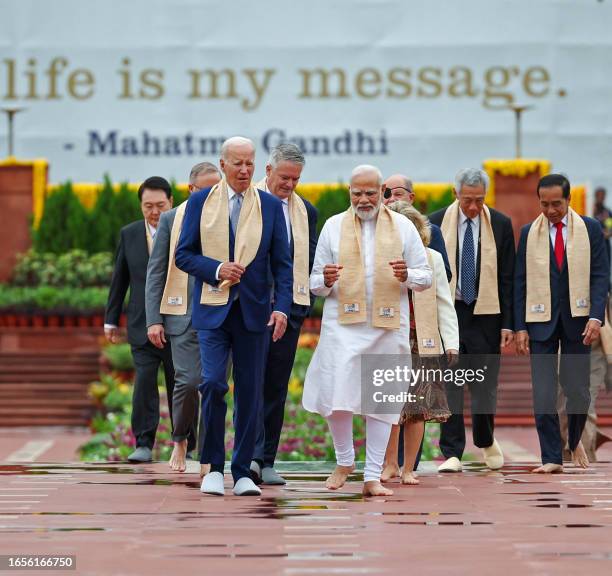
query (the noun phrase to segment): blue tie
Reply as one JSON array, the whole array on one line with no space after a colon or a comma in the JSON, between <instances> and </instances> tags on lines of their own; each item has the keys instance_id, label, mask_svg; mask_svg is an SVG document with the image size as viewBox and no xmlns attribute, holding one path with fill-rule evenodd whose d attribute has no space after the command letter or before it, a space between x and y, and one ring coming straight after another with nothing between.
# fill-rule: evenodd
<instances>
[{"instance_id":1,"label":"blue tie","mask_svg":"<svg viewBox=\"0 0 612 576\"><path fill-rule=\"evenodd\" d=\"M238 224L240 213L242 200L242 196L238 194L235 194L233 200L232 208L230 216L230 220L232 227L233 232L235 237Z\"/></svg>"},{"instance_id":2,"label":"blue tie","mask_svg":"<svg viewBox=\"0 0 612 576\"><path fill-rule=\"evenodd\" d=\"M466 219L466 229L463 241L461 275L461 293L463 301L468 305L472 304L476 298L476 288L475 257L472 224L471 219Z\"/></svg>"}]
</instances>

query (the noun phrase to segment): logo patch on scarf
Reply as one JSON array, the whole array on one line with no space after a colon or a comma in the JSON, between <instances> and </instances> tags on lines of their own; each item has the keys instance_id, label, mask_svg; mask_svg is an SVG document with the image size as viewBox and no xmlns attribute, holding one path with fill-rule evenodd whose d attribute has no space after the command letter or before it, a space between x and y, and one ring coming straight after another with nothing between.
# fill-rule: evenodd
<instances>
[{"instance_id":1,"label":"logo patch on scarf","mask_svg":"<svg viewBox=\"0 0 612 576\"><path fill-rule=\"evenodd\" d=\"M209 285L207 285L207 291L210 293L219 293L222 291L221 288Z\"/></svg>"},{"instance_id":2,"label":"logo patch on scarf","mask_svg":"<svg viewBox=\"0 0 612 576\"><path fill-rule=\"evenodd\" d=\"M536 304L531 306L531 312L534 313L543 313L545 312L545 308L544 304Z\"/></svg>"},{"instance_id":3,"label":"logo patch on scarf","mask_svg":"<svg viewBox=\"0 0 612 576\"><path fill-rule=\"evenodd\" d=\"M395 316L393 307L380 307L379 310L379 316L387 318L391 318Z\"/></svg>"},{"instance_id":4,"label":"logo patch on scarf","mask_svg":"<svg viewBox=\"0 0 612 576\"><path fill-rule=\"evenodd\" d=\"M305 295L307 294L307 291L305 286L303 285L298 285L297 290L298 294Z\"/></svg>"},{"instance_id":5,"label":"logo patch on scarf","mask_svg":"<svg viewBox=\"0 0 612 576\"><path fill-rule=\"evenodd\" d=\"M576 306L579 308L588 308L588 303L587 299L578 299L576 302Z\"/></svg>"},{"instance_id":6,"label":"logo patch on scarf","mask_svg":"<svg viewBox=\"0 0 612 576\"><path fill-rule=\"evenodd\" d=\"M424 348L435 348L435 340L431 338L427 338L422 340L422 344Z\"/></svg>"},{"instance_id":7,"label":"logo patch on scarf","mask_svg":"<svg viewBox=\"0 0 612 576\"><path fill-rule=\"evenodd\" d=\"M359 303L352 303L348 304L344 304L344 313L358 313L359 311Z\"/></svg>"},{"instance_id":8,"label":"logo patch on scarf","mask_svg":"<svg viewBox=\"0 0 612 576\"><path fill-rule=\"evenodd\" d=\"M174 296L169 296L167 300L168 305L173 306L178 306L182 305L184 299L180 296L172 297Z\"/></svg>"}]
</instances>

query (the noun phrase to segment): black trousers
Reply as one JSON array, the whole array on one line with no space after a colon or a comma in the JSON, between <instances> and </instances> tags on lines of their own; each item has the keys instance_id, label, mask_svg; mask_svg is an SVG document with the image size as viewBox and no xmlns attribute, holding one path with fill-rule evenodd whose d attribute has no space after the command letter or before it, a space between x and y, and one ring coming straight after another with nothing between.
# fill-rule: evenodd
<instances>
[{"instance_id":1,"label":"black trousers","mask_svg":"<svg viewBox=\"0 0 612 576\"><path fill-rule=\"evenodd\" d=\"M258 431L254 455L254 459L263 467L273 467L277 452L284 420L284 413L289 381L295 357L302 321L295 325L295 318L294 323L289 322L282 338L276 342L272 342L271 333L269 337L263 387L263 401L260 407L258 422Z\"/></svg>"},{"instance_id":2,"label":"black trousers","mask_svg":"<svg viewBox=\"0 0 612 576\"><path fill-rule=\"evenodd\" d=\"M449 407L452 414L447 422L441 424L440 448L445 458L456 457L461 459L464 451L466 442L464 416L464 389L467 384L470 392L473 442L477 447L484 448L492 445L494 438L494 416L496 408L498 378L500 362L500 336L501 324L499 315L473 315L475 303L468 305L461 301L456 301L455 306L458 320L460 340L460 359L454 370L455 374L454 382L448 382L446 387ZM480 371L483 376L482 381L466 382L462 385L458 385L461 381L460 374L465 374L466 370Z\"/></svg>"},{"instance_id":3,"label":"black trousers","mask_svg":"<svg viewBox=\"0 0 612 576\"><path fill-rule=\"evenodd\" d=\"M160 364L162 363L165 376L169 411L172 420L172 400L174 385L174 370L170 345L169 343L162 349L158 349L148 341L145 345L131 345L131 349L135 368L135 382L132 403L132 414L131 421L132 429L138 447L144 447L153 448L160 416L159 403L159 394L157 384L157 376Z\"/></svg>"},{"instance_id":4,"label":"black trousers","mask_svg":"<svg viewBox=\"0 0 612 576\"><path fill-rule=\"evenodd\" d=\"M586 346L580 341L566 340L560 320L552 338L544 342L530 341L532 385L535 418L543 464L551 463L562 465L562 450L563 446L557 409L558 383L560 385L567 399L568 439L569 450L573 451L579 442L586 422L590 403L590 346Z\"/></svg>"}]
</instances>

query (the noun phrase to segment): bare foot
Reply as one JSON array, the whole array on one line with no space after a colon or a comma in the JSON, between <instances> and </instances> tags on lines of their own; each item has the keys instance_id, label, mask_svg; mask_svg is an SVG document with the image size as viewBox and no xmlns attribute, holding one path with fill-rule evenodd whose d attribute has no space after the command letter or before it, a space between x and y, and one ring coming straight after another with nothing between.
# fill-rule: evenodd
<instances>
[{"instance_id":1,"label":"bare foot","mask_svg":"<svg viewBox=\"0 0 612 576\"><path fill-rule=\"evenodd\" d=\"M187 439L179 442L175 442L173 451L169 461L169 465L173 471L182 472L186 471L186 461L187 443Z\"/></svg>"},{"instance_id":2,"label":"bare foot","mask_svg":"<svg viewBox=\"0 0 612 576\"><path fill-rule=\"evenodd\" d=\"M210 471L211 465L209 464L201 464L200 473L200 478L202 478L207 475Z\"/></svg>"},{"instance_id":3,"label":"bare foot","mask_svg":"<svg viewBox=\"0 0 612 576\"><path fill-rule=\"evenodd\" d=\"M416 485L420 484L420 481L414 473L410 472L404 472L402 475L401 479L401 483L403 484L412 485Z\"/></svg>"},{"instance_id":4,"label":"bare foot","mask_svg":"<svg viewBox=\"0 0 612 576\"><path fill-rule=\"evenodd\" d=\"M385 487L378 481L369 481L364 483L362 494L365 496L389 496L393 495L393 491Z\"/></svg>"},{"instance_id":5,"label":"bare foot","mask_svg":"<svg viewBox=\"0 0 612 576\"><path fill-rule=\"evenodd\" d=\"M348 477L354 470L354 465L348 466L343 466L337 465L333 473L327 478L326 483L326 487L331 490L336 490L342 487L346 481Z\"/></svg>"},{"instance_id":6,"label":"bare foot","mask_svg":"<svg viewBox=\"0 0 612 576\"><path fill-rule=\"evenodd\" d=\"M580 441L572 453L572 461L575 467L588 468L589 464L589 460L585 450L581 441Z\"/></svg>"},{"instance_id":7,"label":"bare foot","mask_svg":"<svg viewBox=\"0 0 612 576\"><path fill-rule=\"evenodd\" d=\"M558 464L548 463L532 470L532 473L546 473L544 474L551 473L551 474L558 473L563 473L563 466Z\"/></svg>"},{"instance_id":8,"label":"bare foot","mask_svg":"<svg viewBox=\"0 0 612 576\"><path fill-rule=\"evenodd\" d=\"M387 482L392 479L400 476L400 469L397 463L387 463L384 467L381 476L381 482Z\"/></svg>"}]
</instances>

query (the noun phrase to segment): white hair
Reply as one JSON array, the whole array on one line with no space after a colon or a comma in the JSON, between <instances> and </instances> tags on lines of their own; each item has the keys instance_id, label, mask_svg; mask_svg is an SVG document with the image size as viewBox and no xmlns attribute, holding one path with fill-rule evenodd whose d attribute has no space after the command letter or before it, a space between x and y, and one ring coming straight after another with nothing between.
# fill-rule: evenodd
<instances>
[{"instance_id":1,"label":"white hair","mask_svg":"<svg viewBox=\"0 0 612 576\"><path fill-rule=\"evenodd\" d=\"M354 178L364 175L369 174L374 174L377 178L377 183L379 186L382 185L383 177L381 171L376 166L365 164L363 164L356 167L352 170L351 175L350 181L352 182Z\"/></svg>"},{"instance_id":2,"label":"white hair","mask_svg":"<svg viewBox=\"0 0 612 576\"><path fill-rule=\"evenodd\" d=\"M227 139L223 143L221 147L221 158L226 159L227 157L227 153L230 147L240 145L250 145L255 152L255 146L252 140L245 137L236 136Z\"/></svg>"},{"instance_id":3,"label":"white hair","mask_svg":"<svg viewBox=\"0 0 612 576\"><path fill-rule=\"evenodd\" d=\"M305 159L304 155L298 146L292 143L282 143L272 149L267 163L273 168L276 168L279 163L283 161L288 161L303 167L305 164Z\"/></svg>"},{"instance_id":4,"label":"white hair","mask_svg":"<svg viewBox=\"0 0 612 576\"><path fill-rule=\"evenodd\" d=\"M483 186L485 193L488 189L490 180L488 174L481 169L473 168L466 168L459 171L455 177L455 190L457 194L461 194L461 190L464 185L475 187L476 186Z\"/></svg>"}]
</instances>

